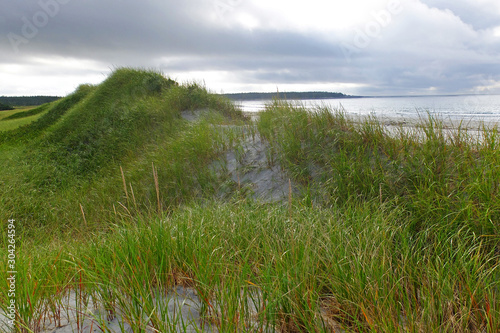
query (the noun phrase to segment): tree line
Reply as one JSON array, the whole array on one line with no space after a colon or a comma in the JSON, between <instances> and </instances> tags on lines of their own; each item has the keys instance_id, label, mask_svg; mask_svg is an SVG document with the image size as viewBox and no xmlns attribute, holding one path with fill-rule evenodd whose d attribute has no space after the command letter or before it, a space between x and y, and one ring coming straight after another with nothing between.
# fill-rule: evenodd
<instances>
[{"instance_id":1,"label":"tree line","mask_svg":"<svg viewBox=\"0 0 500 333\"><path fill-rule=\"evenodd\" d=\"M10 110L16 106L36 106L51 102L61 98L56 96L15 96L17 97L9 96L0 96L0 110ZM9 108L6 107L11 107Z\"/></svg>"},{"instance_id":2,"label":"tree line","mask_svg":"<svg viewBox=\"0 0 500 333\"><path fill-rule=\"evenodd\" d=\"M337 92L319 92L316 91L312 92L275 92L273 93L269 92L261 93L257 92L241 93L237 93L221 94L224 96L232 100L270 100L276 98L294 100L317 99L329 99L352 98L358 98L361 96L352 96Z\"/></svg>"},{"instance_id":3,"label":"tree line","mask_svg":"<svg viewBox=\"0 0 500 333\"><path fill-rule=\"evenodd\" d=\"M12 106L4 104L0 102L0 111L9 110L13 110L14 108Z\"/></svg>"}]
</instances>

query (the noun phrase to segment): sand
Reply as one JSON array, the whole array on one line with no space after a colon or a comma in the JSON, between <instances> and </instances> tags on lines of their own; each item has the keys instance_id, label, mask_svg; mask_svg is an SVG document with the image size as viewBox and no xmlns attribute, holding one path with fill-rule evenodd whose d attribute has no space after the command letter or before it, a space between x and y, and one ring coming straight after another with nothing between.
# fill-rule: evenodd
<instances>
[{"instance_id":1,"label":"sand","mask_svg":"<svg viewBox=\"0 0 500 333\"><path fill-rule=\"evenodd\" d=\"M277 161L269 161L268 144L257 134L252 137L250 128L238 127L238 130L243 130L244 138L239 147L238 152L234 149L226 152L224 164L231 178L242 191L256 199L266 202L287 202L290 192L289 178L283 170ZM85 308L79 308L75 292L69 292L60 302L60 313L58 321L47 310L47 315L43 315L36 332L45 333L68 333L133 332L129 324L129 320L120 314L118 309L113 316L108 318L108 314L102 306L91 303ZM204 319L201 313L202 304L195 289L177 286L156 300L158 307L167 310L162 317L169 326L170 331L181 332L218 332L217 328L208 321ZM183 111L181 115L184 119L193 122L199 120L207 110ZM9 332L5 315L0 312L0 332ZM256 314L257 310L254 304L254 297L248 297L248 308ZM220 126L220 130L235 130L236 126ZM292 184L292 192L296 192L296 186ZM274 332L274 329L268 329L267 332ZM155 332L152 328L148 332ZM258 324L254 322L251 326Z\"/></svg>"},{"instance_id":2,"label":"sand","mask_svg":"<svg viewBox=\"0 0 500 333\"><path fill-rule=\"evenodd\" d=\"M118 312L109 319L107 311L100 306L97 306L92 302L82 309L75 292L70 292L59 302L60 310L60 318L57 320L50 315L45 315L39 326L35 332L48 333L92 333L109 332L113 333L126 332L134 332L128 323L128 319L124 317ZM167 295L156 299L156 303L159 308L168 309L165 319L172 331L181 332L219 332L216 328L203 320L200 313L201 307L201 303L195 290L178 286L170 291ZM0 327L1 332L9 332L8 328L3 321ZM152 328L148 332L155 332Z\"/></svg>"},{"instance_id":3,"label":"sand","mask_svg":"<svg viewBox=\"0 0 500 333\"><path fill-rule=\"evenodd\" d=\"M282 203L287 201L290 194L290 188L293 193L297 192L297 185L289 182L289 177L277 161L269 161L269 146L256 131L252 131L250 127L232 126L219 126L220 130L239 130L245 136L238 147L225 153L224 160L219 166L224 165L232 181L237 184L241 192L263 202L269 202ZM41 333L106 332L133 332L128 320L119 311L110 318L102 306L90 302L84 310L80 307L77 312L77 298L74 292L70 292L60 301L60 318L56 321L52 315L45 315L36 331ZM218 332L217 328L204 318L201 312L202 304L195 289L177 286L156 299L158 309L163 309L163 315L158 314L169 326L170 331L181 332ZM417 120L404 120L400 118L379 118L382 124L389 134L397 135L399 130L411 131L417 128ZM478 122L459 123L452 121L443 122L445 130L450 132L459 127L466 129L470 135L480 135L483 124ZM192 122L199 120L208 110L183 111L181 115L185 119ZM321 313L326 325L334 332L344 332L335 321L330 322L326 313ZM6 324L7 320L4 313L0 313L0 332L10 332L9 328ZM251 296L247 301L251 310L256 314L258 310L254 304ZM490 127L496 124L485 124ZM152 328L147 332L155 332ZM273 328L267 331L275 331Z\"/></svg>"}]
</instances>

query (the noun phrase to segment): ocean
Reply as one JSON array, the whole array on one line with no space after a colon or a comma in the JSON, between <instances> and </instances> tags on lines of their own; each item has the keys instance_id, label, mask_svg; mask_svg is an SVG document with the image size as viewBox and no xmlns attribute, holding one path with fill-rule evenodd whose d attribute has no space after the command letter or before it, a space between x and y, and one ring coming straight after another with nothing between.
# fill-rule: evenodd
<instances>
[{"instance_id":1,"label":"ocean","mask_svg":"<svg viewBox=\"0 0 500 333\"><path fill-rule=\"evenodd\" d=\"M293 101L312 109L316 106L328 106L334 109L343 109L345 113L360 116L371 115L384 118L417 119L421 117L427 118L427 113L444 120L450 119L455 120L475 121L491 123L500 123L500 95L455 95L453 96L426 96L404 97L371 97L340 99L310 100ZM235 104L239 105L244 112L257 113L263 110L270 101L239 101Z\"/></svg>"}]
</instances>

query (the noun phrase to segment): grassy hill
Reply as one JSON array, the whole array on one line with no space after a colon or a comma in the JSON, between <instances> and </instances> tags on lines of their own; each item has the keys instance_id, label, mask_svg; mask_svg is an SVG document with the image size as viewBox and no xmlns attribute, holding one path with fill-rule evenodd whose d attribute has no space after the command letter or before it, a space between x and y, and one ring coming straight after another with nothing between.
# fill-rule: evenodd
<instances>
[{"instance_id":1,"label":"grassy hill","mask_svg":"<svg viewBox=\"0 0 500 333\"><path fill-rule=\"evenodd\" d=\"M89 93L92 87L87 85L81 85L74 93L59 101L47 103L37 107L24 111L15 112L4 118L2 118L2 122L5 122L5 127L3 133L0 131L0 141L13 141L26 139L35 137L42 131L54 123L67 111L71 108ZM28 119L27 124L21 124L27 126L18 126L18 123Z\"/></svg>"},{"instance_id":2,"label":"grassy hill","mask_svg":"<svg viewBox=\"0 0 500 333\"><path fill-rule=\"evenodd\" d=\"M74 93L31 110L14 112L0 123L25 121L0 132L0 242L5 250L14 242L16 249L0 253L3 264L15 253L15 298L7 288L0 288L0 307L6 314L12 298L16 305L15 326L17 332L43 332L45 323L61 323L61 317L72 311L75 333L91 318L102 329L118 318L135 332L176 332L191 329L231 332L259 331L266 332L399 332L498 332L500 328L500 201L499 195L500 153L498 128L480 130L479 137L460 128L449 132L439 119L429 118L410 128L400 127L390 132L375 118L355 120L336 110L320 108L313 111L275 99L255 123L245 119L230 101L194 83L181 84L153 71L121 68L98 86L82 85ZM289 176L290 191L285 201L263 201L252 198L252 184L242 181L262 172L246 161L265 155L266 169L279 169ZM172 289L181 286L196 296L201 317L186 324L168 309ZM11 273L0 269L0 279L6 282ZM230 166L230 155L244 167ZM247 150L259 142L261 150Z\"/></svg>"},{"instance_id":3,"label":"grassy hill","mask_svg":"<svg viewBox=\"0 0 500 333\"><path fill-rule=\"evenodd\" d=\"M10 189L2 195L1 216L18 218L28 226L37 225L52 229L69 228L68 224L81 223L80 205L93 207L96 215L109 210L115 201L120 199L122 189L114 189L109 180L121 176L120 168L138 179L151 176L151 162L156 163L161 177L174 167L163 160L167 165L158 165L156 154L172 155L172 151L162 152L186 131L190 130L180 116L180 111L205 107L215 109L229 117L238 118L239 114L229 102L208 92L195 84L183 86L154 72L129 69L119 69L99 86L82 85L73 94L34 110L42 115L35 121L10 131L0 132L0 139L3 158L0 162L4 171L0 176ZM103 206L96 206L96 202L88 196L95 186L108 187L99 193ZM149 158L147 170L140 164L142 158ZM187 169L200 166L201 161L195 160ZM188 163L187 157L190 152L185 152L183 163ZM174 174L165 174L165 178L172 179ZM137 192L149 192L145 186Z\"/></svg>"}]
</instances>

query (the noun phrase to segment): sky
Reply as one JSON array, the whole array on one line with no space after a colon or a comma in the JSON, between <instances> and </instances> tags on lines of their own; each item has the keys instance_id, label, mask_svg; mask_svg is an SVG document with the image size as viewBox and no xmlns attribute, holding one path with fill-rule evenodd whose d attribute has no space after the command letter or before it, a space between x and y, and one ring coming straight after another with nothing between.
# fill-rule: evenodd
<instances>
[{"instance_id":1,"label":"sky","mask_svg":"<svg viewBox=\"0 0 500 333\"><path fill-rule=\"evenodd\" d=\"M127 66L156 70L179 82L197 82L203 84L212 92L325 91L367 96L461 94L500 94L500 0L323 0L294 1L276 0L2 0L0 12L0 96L39 95L65 96L84 83L99 84L116 68Z\"/></svg>"}]
</instances>

